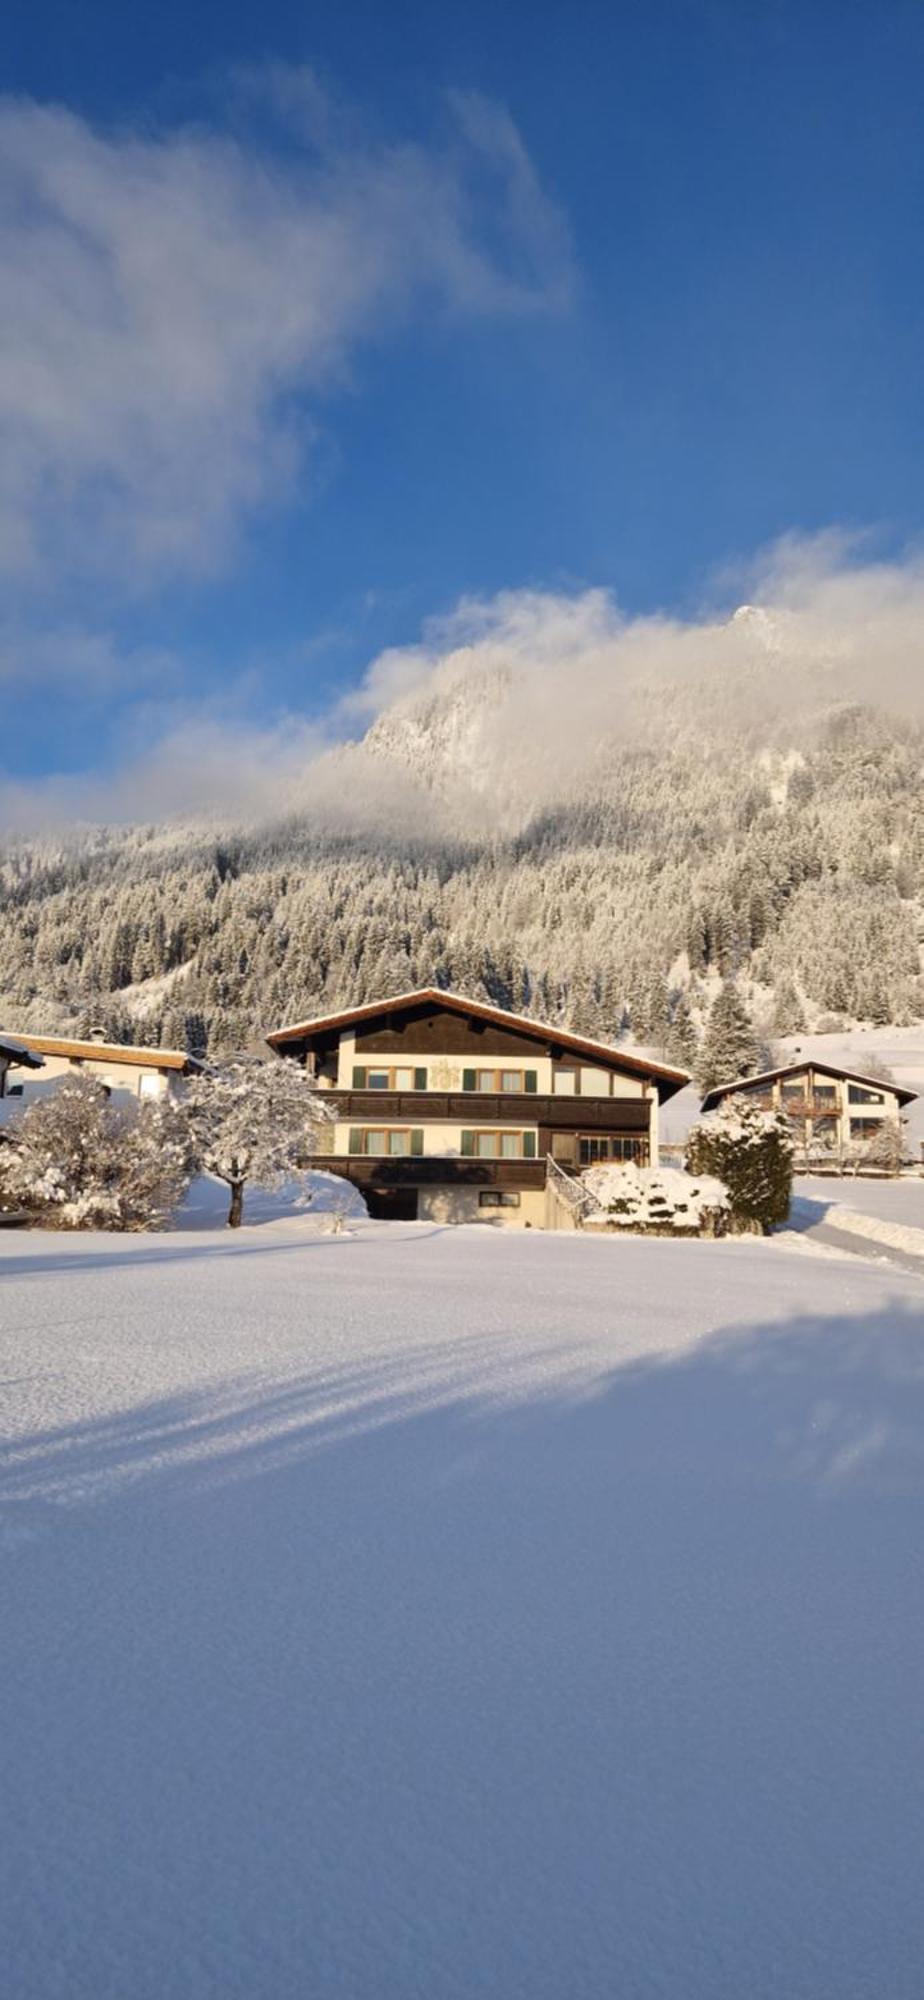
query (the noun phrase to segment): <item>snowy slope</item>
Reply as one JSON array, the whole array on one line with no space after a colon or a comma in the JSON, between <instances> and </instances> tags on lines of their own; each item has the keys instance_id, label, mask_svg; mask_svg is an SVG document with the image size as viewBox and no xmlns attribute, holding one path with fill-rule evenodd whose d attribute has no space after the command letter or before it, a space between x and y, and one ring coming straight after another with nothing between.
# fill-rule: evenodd
<instances>
[{"instance_id":1,"label":"snowy slope","mask_svg":"<svg viewBox=\"0 0 924 2000\"><path fill-rule=\"evenodd\" d=\"M126 1239L0 1234L6 1419L13 1443L3 1477L3 1795L9 1826L0 1895L6 1991L27 2000L603 2000L917 2000L924 1929L919 1862L920 1500L924 1483L922 1284L857 1260L761 1243L633 1243L361 1223L339 1237L290 1220L241 1231Z\"/></svg>"}]
</instances>

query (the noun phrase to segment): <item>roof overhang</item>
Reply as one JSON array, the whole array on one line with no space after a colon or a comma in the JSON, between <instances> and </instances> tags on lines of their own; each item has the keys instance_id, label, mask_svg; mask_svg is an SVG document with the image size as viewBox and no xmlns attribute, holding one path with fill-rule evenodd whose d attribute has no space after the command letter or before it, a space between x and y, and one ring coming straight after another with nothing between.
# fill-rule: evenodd
<instances>
[{"instance_id":1,"label":"roof overhang","mask_svg":"<svg viewBox=\"0 0 924 2000\"><path fill-rule=\"evenodd\" d=\"M583 1037L561 1027L535 1020L444 989L424 988L275 1029L264 1038L277 1052L288 1044L308 1041L380 1016L417 1006L436 1005L460 1014L496 1024L613 1066L656 1086L660 1101L665 1101L690 1082L688 1073L627 1053L610 1044Z\"/></svg>"},{"instance_id":2,"label":"roof overhang","mask_svg":"<svg viewBox=\"0 0 924 2000\"><path fill-rule=\"evenodd\" d=\"M9 1067L19 1066L31 1069L37 1069L44 1066L44 1056L17 1038L0 1035L0 1059L4 1059Z\"/></svg>"},{"instance_id":3,"label":"roof overhang","mask_svg":"<svg viewBox=\"0 0 924 2000\"><path fill-rule=\"evenodd\" d=\"M38 1060L29 1066L41 1067L45 1056L58 1056L80 1061L96 1059L154 1069L186 1072L202 1069L201 1061L185 1052L137 1045L107 1044L92 1040L77 1040L71 1038L28 1034L16 1037L12 1044L24 1052L17 1060L23 1061L32 1055Z\"/></svg>"}]
</instances>

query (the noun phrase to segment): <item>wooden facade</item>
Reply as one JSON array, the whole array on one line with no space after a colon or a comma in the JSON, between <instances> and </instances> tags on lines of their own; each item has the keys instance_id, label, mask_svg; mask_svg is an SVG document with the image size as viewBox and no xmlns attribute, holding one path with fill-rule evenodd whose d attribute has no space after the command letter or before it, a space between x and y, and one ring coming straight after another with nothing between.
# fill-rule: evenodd
<instances>
[{"instance_id":1,"label":"wooden facade","mask_svg":"<svg viewBox=\"0 0 924 2000\"><path fill-rule=\"evenodd\" d=\"M549 1158L576 1171L597 1158L656 1160L658 1104L688 1082L687 1075L582 1036L434 989L425 989L276 1030L266 1038L279 1054L306 1064L335 1104L336 1120L322 1164L360 1188L373 1213L435 1215L451 1220L489 1219L528 1226L545 1226L544 1194Z\"/></svg>"}]
</instances>

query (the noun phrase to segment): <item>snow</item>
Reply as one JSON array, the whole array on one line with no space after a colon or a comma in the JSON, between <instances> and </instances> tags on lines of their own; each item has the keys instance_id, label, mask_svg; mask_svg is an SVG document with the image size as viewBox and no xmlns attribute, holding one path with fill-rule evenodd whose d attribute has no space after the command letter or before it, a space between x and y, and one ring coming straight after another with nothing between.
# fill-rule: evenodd
<instances>
[{"instance_id":1,"label":"snow","mask_svg":"<svg viewBox=\"0 0 924 2000\"><path fill-rule=\"evenodd\" d=\"M817 1176L797 1175L793 1184L794 1198L855 1210L864 1215L924 1229L924 1176L912 1175L882 1178L826 1175Z\"/></svg>"},{"instance_id":2,"label":"snow","mask_svg":"<svg viewBox=\"0 0 924 2000\"><path fill-rule=\"evenodd\" d=\"M688 1243L358 1222L338 1236L293 1216L254 1228L147 1236L0 1235L6 1420L13 1440L3 1477L3 1792L8 1828L0 1893L6 1991L25 2000L471 2000L743 2000L918 2000L924 1929L919 1857L920 1501L924 1479L922 1282L857 1258L790 1253L782 1240Z\"/></svg>"},{"instance_id":3,"label":"snow","mask_svg":"<svg viewBox=\"0 0 924 2000\"><path fill-rule=\"evenodd\" d=\"M582 1184L607 1213L603 1217L587 1216L585 1226L599 1220L607 1225L629 1229L667 1223L674 1229L698 1231L708 1216L714 1217L727 1212L730 1206L728 1191L723 1182L707 1175L692 1175L675 1168L650 1169L628 1164L598 1164L581 1175Z\"/></svg>"},{"instance_id":4,"label":"snow","mask_svg":"<svg viewBox=\"0 0 924 2000\"><path fill-rule=\"evenodd\" d=\"M343 1178L322 1170L310 1170L286 1178L276 1188L266 1189L247 1185L244 1196L244 1217L247 1225L263 1225L288 1219L304 1221L307 1215L331 1218L365 1218L366 1208L359 1191ZM175 1227L186 1230L226 1228L230 1196L227 1184L211 1175L203 1174L194 1179L175 1218Z\"/></svg>"},{"instance_id":5,"label":"snow","mask_svg":"<svg viewBox=\"0 0 924 2000\"><path fill-rule=\"evenodd\" d=\"M790 1225L796 1229L812 1227L817 1221L865 1240L871 1246L880 1245L924 1260L924 1180L909 1178L905 1180L861 1181L804 1177L795 1183Z\"/></svg>"}]
</instances>

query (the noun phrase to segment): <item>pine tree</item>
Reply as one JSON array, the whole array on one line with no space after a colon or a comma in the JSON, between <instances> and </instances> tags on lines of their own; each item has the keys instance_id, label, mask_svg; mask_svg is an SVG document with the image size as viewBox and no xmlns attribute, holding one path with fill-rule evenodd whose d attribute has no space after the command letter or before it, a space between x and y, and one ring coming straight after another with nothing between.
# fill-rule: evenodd
<instances>
[{"instance_id":1,"label":"pine tree","mask_svg":"<svg viewBox=\"0 0 924 2000\"><path fill-rule=\"evenodd\" d=\"M682 989L675 999L667 1032L665 1052L672 1061L685 1068L691 1069L695 1063L698 1049L698 1040L687 994Z\"/></svg>"},{"instance_id":2,"label":"pine tree","mask_svg":"<svg viewBox=\"0 0 924 2000\"><path fill-rule=\"evenodd\" d=\"M770 1026L773 1034L784 1036L804 1032L806 1027L805 1014L794 981L789 977L785 977L775 989L773 1007Z\"/></svg>"},{"instance_id":3,"label":"pine tree","mask_svg":"<svg viewBox=\"0 0 924 2000\"><path fill-rule=\"evenodd\" d=\"M703 1093L722 1083L757 1073L760 1057L758 1040L745 1004L734 981L729 980L722 983L711 1009L696 1063L696 1083Z\"/></svg>"}]
</instances>

